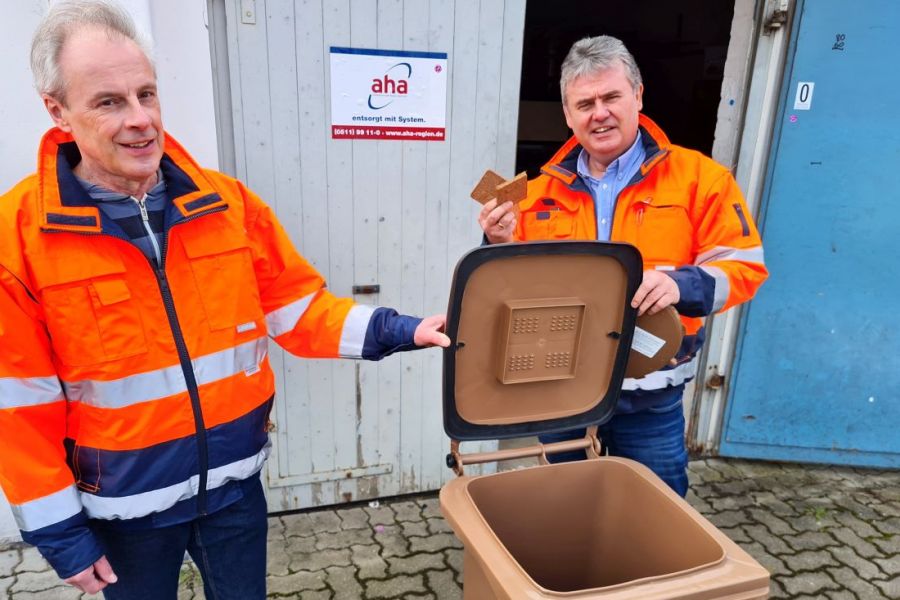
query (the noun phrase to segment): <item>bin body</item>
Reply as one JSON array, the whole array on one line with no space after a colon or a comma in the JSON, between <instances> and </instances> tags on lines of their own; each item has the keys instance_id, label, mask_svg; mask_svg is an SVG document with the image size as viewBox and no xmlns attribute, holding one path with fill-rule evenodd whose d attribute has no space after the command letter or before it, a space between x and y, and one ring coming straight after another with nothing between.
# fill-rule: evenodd
<instances>
[{"instance_id":1,"label":"bin body","mask_svg":"<svg viewBox=\"0 0 900 600\"><path fill-rule=\"evenodd\" d=\"M441 509L465 547L464 570L464 594L467 599L583 598L660 600L757 599L768 598L769 573L672 491L647 468L631 460L605 457L592 460L542 466L477 477L461 477L446 484L441 492Z\"/></svg>"},{"instance_id":2,"label":"bin body","mask_svg":"<svg viewBox=\"0 0 900 600\"><path fill-rule=\"evenodd\" d=\"M756 599L768 597L769 573L688 505L647 468L627 459L599 456L595 427L613 417L626 370L649 365L651 361L631 361L637 314L630 304L643 276L642 259L637 249L625 244L577 241L490 245L474 249L460 260L454 274L447 314L447 334L453 342L444 352L443 390L444 428L452 441L448 464L461 476L445 485L441 492L441 509L464 546L464 594L469 600L568 598L664 600ZM461 441L523 437L587 427L588 435L577 444L595 458L584 461L543 466L476 477L462 476L465 465L508 457L503 452L467 455L458 452ZM670 322L675 328L662 328L656 353L677 349L681 342L680 320L672 313ZM566 442L526 449L534 456L565 449ZM647 357L665 364L671 356L651 353Z\"/></svg>"}]
</instances>

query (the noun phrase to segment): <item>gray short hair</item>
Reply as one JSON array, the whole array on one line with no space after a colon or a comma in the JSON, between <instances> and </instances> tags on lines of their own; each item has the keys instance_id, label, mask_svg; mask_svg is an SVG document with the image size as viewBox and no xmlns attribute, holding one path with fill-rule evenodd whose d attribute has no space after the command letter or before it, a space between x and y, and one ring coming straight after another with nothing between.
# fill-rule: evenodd
<instances>
[{"instance_id":1,"label":"gray short hair","mask_svg":"<svg viewBox=\"0 0 900 600\"><path fill-rule=\"evenodd\" d=\"M609 36L598 36L580 39L572 46L561 66L560 90L563 104L566 100L566 88L570 82L579 77L592 74L611 67L618 61L624 66L626 74L635 92L642 83L640 71L633 56L619 39Z\"/></svg>"},{"instance_id":2,"label":"gray short hair","mask_svg":"<svg viewBox=\"0 0 900 600\"><path fill-rule=\"evenodd\" d=\"M129 13L119 5L110 0L62 0L53 4L40 23L32 39L30 60L35 86L39 94L48 94L65 104L65 83L59 65L59 58L65 43L73 32L86 27L96 27L104 29L111 35L118 34L135 43L144 53L153 66L152 46L147 39L137 28Z\"/></svg>"}]
</instances>

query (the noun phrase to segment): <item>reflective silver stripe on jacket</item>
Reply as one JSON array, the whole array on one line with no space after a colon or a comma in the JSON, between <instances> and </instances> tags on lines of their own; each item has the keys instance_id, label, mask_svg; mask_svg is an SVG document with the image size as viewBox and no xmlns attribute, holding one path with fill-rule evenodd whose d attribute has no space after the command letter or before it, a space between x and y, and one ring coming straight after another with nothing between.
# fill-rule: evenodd
<instances>
[{"instance_id":1,"label":"reflective silver stripe on jacket","mask_svg":"<svg viewBox=\"0 0 900 600\"><path fill-rule=\"evenodd\" d=\"M374 312L377 307L365 305L354 305L348 313L344 322L339 345L339 355L344 358L361 358L365 339L365 335L368 328L369 322Z\"/></svg>"},{"instance_id":2,"label":"reflective silver stripe on jacket","mask_svg":"<svg viewBox=\"0 0 900 600\"><path fill-rule=\"evenodd\" d=\"M109 381L85 380L63 383L69 401L80 401L86 405L112 409L125 407L186 392L187 387L181 365L177 365ZM268 338L261 337L231 348L194 359L192 363L198 385L212 383L243 372L250 374L257 372L267 356Z\"/></svg>"},{"instance_id":3,"label":"reflective silver stripe on jacket","mask_svg":"<svg viewBox=\"0 0 900 600\"><path fill-rule=\"evenodd\" d=\"M761 246L740 249L726 246L718 246L698 255L695 261L695 265L701 265L716 261L738 261L765 264L763 247Z\"/></svg>"},{"instance_id":4,"label":"reflective silver stripe on jacket","mask_svg":"<svg viewBox=\"0 0 900 600\"><path fill-rule=\"evenodd\" d=\"M34 531L53 524L61 522L81 512L82 506L78 492L73 484L59 491L37 499L20 504L9 504L19 529L27 532Z\"/></svg>"},{"instance_id":5,"label":"reflective silver stripe on jacket","mask_svg":"<svg viewBox=\"0 0 900 600\"><path fill-rule=\"evenodd\" d=\"M270 336L274 338L293 330L308 308L317 293L312 293L278 309L272 311L265 316L268 332Z\"/></svg>"},{"instance_id":6,"label":"reflective silver stripe on jacket","mask_svg":"<svg viewBox=\"0 0 900 600\"><path fill-rule=\"evenodd\" d=\"M63 400L62 389L59 379L55 376L48 377L14 378L0 378L0 409L17 408L47 404Z\"/></svg>"},{"instance_id":7,"label":"reflective silver stripe on jacket","mask_svg":"<svg viewBox=\"0 0 900 600\"><path fill-rule=\"evenodd\" d=\"M131 519L143 517L156 512L160 512L172 507L179 501L191 498L197 495L199 486L199 476L195 475L187 480L167 487L132 495L116 497L104 497L82 492L81 501L88 516L97 519ZM253 475L261 469L270 452L272 442L268 442L258 454L208 471L207 490L218 488L231 480L243 480Z\"/></svg>"},{"instance_id":8,"label":"reflective silver stripe on jacket","mask_svg":"<svg viewBox=\"0 0 900 600\"><path fill-rule=\"evenodd\" d=\"M724 271L720 268L708 264L719 261L738 261L754 263L765 265L763 246L741 249L723 246L719 246L698 255L694 263L715 279L715 290L712 311L716 312L722 309L727 302L730 292L730 280Z\"/></svg>"},{"instance_id":9,"label":"reflective silver stripe on jacket","mask_svg":"<svg viewBox=\"0 0 900 600\"><path fill-rule=\"evenodd\" d=\"M666 388L668 386L676 386L684 383L691 379L696 375L696 371L699 359L698 356L694 356L689 362L683 363L671 369L655 371L639 379L631 378L625 378L622 387L623 390L631 391L636 390L657 390Z\"/></svg>"},{"instance_id":10,"label":"reflective silver stripe on jacket","mask_svg":"<svg viewBox=\"0 0 900 600\"><path fill-rule=\"evenodd\" d=\"M700 268L709 275L713 277L715 281L713 305L712 312L718 312L726 303L730 293L730 281L726 273L720 268L712 266L701 266Z\"/></svg>"}]
</instances>

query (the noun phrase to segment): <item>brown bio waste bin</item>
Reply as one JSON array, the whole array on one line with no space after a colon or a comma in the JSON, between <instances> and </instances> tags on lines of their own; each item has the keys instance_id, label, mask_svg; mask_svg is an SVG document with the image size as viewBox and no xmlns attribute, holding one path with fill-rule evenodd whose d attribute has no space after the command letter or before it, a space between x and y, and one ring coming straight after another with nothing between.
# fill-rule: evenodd
<instances>
[{"instance_id":1,"label":"brown bio waste bin","mask_svg":"<svg viewBox=\"0 0 900 600\"><path fill-rule=\"evenodd\" d=\"M439 495L442 512L464 545L464 597L468 600L569 598L685 600L716 599L746 600L768 598L769 573L684 501L648 469L631 460L602 456L595 425L607 421L613 414L629 357L637 317L629 302L641 280L641 256L632 245L597 242L542 242L479 247L463 257L457 266L451 291L447 330L454 343L444 352L444 427L452 441L447 463L460 476L446 484ZM461 454L460 441L522 437L587 426L585 439L477 454ZM540 466L479 476L464 475L464 465L537 455ZM589 460L547 465L547 453L584 448Z\"/></svg>"}]
</instances>

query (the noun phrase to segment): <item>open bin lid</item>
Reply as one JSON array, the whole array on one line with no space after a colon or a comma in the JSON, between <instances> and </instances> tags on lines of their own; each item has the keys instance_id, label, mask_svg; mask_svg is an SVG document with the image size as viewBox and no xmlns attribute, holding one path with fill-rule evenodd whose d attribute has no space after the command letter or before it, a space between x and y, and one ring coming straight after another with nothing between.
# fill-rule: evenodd
<instances>
[{"instance_id":1,"label":"open bin lid","mask_svg":"<svg viewBox=\"0 0 900 600\"><path fill-rule=\"evenodd\" d=\"M637 311L629 306L642 278L642 261L639 251L629 244L587 241L554 241L495 245L478 247L461 258L454 273L447 316L447 332L453 343L444 352L443 388L444 428L449 437L460 441L517 437L578 428L607 421L614 412L628 360Z\"/></svg>"}]
</instances>

